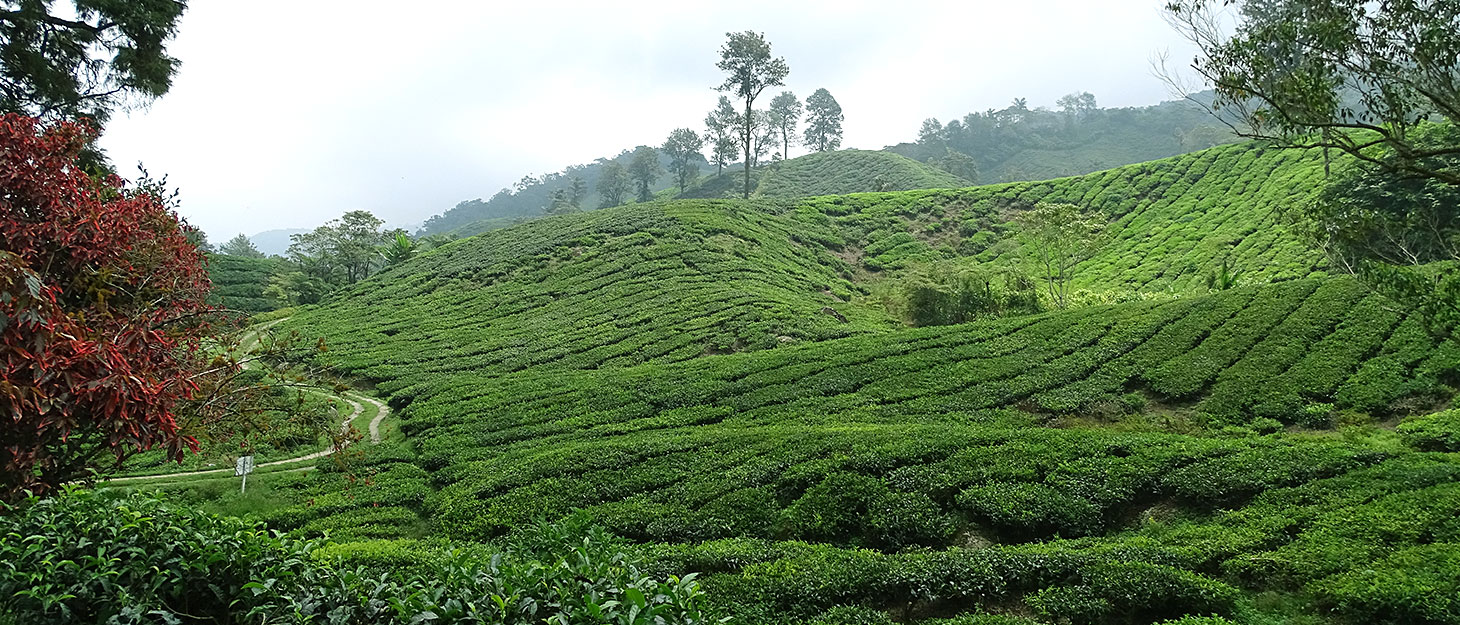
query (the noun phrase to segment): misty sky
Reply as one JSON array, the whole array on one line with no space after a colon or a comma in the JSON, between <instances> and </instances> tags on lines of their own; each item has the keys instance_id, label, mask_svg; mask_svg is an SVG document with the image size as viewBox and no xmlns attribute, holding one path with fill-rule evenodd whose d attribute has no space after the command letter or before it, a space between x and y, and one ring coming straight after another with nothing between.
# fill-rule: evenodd
<instances>
[{"instance_id":1,"label":"misty sky","mask_svg":"<svg viewBox=\"0 0 1460 625\"><path fill-rule=\"evenodd\" d=\"M1165 87L1151 75L1150 59L1164 49L1183 62L1193 53L1160 18L1161 0L928 1L924 2L794 1L717 3L663 3L434 1L306 0L237 2L193 0L170 51L183 62L172 91L147 109L116 115L102 143L125 176L133 176L138 160L182 190L182 214L216 241L275 228L313 227L348 210L367 209L397 226L418 223L464 199L485 198L529 173L540 174L644 144L659 144L673 127L701 129L723 76L714 66L726 31L761 30L792 69L786 86L803 99L818 87L827 87L845 109L846 147L874 149L914 138L923 118L952 119L972 111L1006 107L1015 96L1028 98L1030 106L1051 106L1065 92L1091 91L1103 106L1139 106L1170 99Z\"/></svg>"}]
</instances>

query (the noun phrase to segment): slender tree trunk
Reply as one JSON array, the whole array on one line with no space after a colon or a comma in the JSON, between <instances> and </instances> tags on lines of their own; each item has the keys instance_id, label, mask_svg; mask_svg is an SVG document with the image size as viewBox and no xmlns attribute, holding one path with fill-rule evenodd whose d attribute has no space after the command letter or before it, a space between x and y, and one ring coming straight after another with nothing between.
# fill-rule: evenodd
<instances>
[{"instance_id":1,"label":"slender tree trunk","mask_svg":"<svg viewBox=\"0 0 1460 625\"><path fill-rule=\"evenodd\" d=\"M789 160L789 141L788 130L786 126L782 126L783 142L783 152L782 156L783 160Z\"/></svg>"},{"instance_id":2,"label":"slender tree trunk","mask_svg":"<svg viewBox=\"0 0 1460 625\"><path fill-rule=\"evenodd\" d=\"M751 162L751 154L753 147L751 144L751 139L753 132L753 112L752 108L753 102L753 98L747 97L744 122L744 127L742 132L744 151L744 186L743 197L748 200L751 190L750 176Z\"/></svg>"}]
</instances>

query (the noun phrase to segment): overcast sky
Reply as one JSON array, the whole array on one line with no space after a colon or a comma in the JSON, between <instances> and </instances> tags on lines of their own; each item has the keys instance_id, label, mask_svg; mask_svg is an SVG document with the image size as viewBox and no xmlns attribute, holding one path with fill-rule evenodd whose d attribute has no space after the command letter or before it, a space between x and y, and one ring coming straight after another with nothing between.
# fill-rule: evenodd
<instances>
[{"instance_id":1,"label":"overcast sky","mask_svg":"<svg viewBox=\"0 0 1460 625\"><path fill-rule=\"evenodd\" d=\"M1193 55L1161 19L1162 0L888 1L590 2L295 0L242 2L193 0L170 52L183 62L171 92L146 109L116 115L102 143L126 176L139 160L182 190L182 214L216 241L275 228L313 227L349 210L368 209L395 226L417 223L466 199L489 196L527 174L543 174L640 144L658 144L676 126L700 130L723 76L714 66L726 31L761 30L792 69L786 85L803 99L818 87L829 89L845 109L845 147L874 149L914 138L921 121L930 116L946 120L1027 98L1031 106L1051 106L1065 92L1092 91L1102 106L1140 106L1171 98L1148 66L1153 55L1165 49L1183 61Z\"/></svg>"}]
</instances>

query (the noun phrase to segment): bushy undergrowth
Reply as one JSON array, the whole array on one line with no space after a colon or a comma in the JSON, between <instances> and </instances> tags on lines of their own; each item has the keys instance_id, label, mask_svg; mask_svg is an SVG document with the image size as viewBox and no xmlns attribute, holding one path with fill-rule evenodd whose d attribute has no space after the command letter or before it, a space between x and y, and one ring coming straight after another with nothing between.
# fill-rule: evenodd
<instances>
[{"instance_id":1,"label":"bushy undergrowth","mask_svg":"<svg viewBox=\"0 0 1460 625\"><path fill-rule=\"evenodd\" d=\"M66 623L312 623L338 625L446 623L697 624L710 622L703 609L703 596L692 576L656 580L643 575L621 541L583 524L541 526L524 532L503 551L440 544L416 549L389 542L331 548L325 541L300 541L235 519L210 516L146 495L112 497L104 493L73 491L54 498L27 501L0 516L0 615L25 624Z\"/></svg>"}]
</instances>

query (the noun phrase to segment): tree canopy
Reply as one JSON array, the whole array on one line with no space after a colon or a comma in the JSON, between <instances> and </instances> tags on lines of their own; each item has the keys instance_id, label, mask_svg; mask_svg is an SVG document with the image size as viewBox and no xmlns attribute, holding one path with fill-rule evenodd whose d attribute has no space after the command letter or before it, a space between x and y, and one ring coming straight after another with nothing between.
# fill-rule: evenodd
<instances>
[{"instance_id":1,"label":"tree canopy","mask_svg":"<svg viewBox=\"0 0 1460 625\"><path fill-rule=\"evenodd\" d=\"M1191 67L1203 82L1217 93L1210 107L1232 121L1237 134L1290 146L1332 148L1381 168L1402 174L1436 179L1460 186L1460 168L1434 158L1460 155L1460 142L1416 142L1415 130L1434 121L1460 122L1460 4L1445 0L1284 0L1172 0L1166 5L1168 21L1199 49ZM1186 86L1169 67L1165 74L1178 88ZM1372 149L1381 146L1388 150L1382 155ZM1237 15L1227 10L1235 4Z\"/></svg>"},{"instance_id":2,"label":"tree canopy","mask_svg":"<svg viewBox=\"0 0 1460 625\"><path fill-rule=\"evenodd\" d=\"M756 126L754 103L764 90L773 86L780 86L789 73L789 67L783 57L772 57L770 45L762 34L751 31L737 33L727 33L727 40L720 50L721 59L716 66L726 73L726 80L716 89L733 93L744 101L744 109L739 122L741 142L745 163L743 197L749 198L751 191L750 165L755 158Z\"/></svg>"},{"instance_id":3,"label":"tree canopy","mask_svg":"<svg viewBox=\"0 0 1460 625\"><path fill-rule=\"evenodd\" d=\"M223 254L253 258L263 258L267 256L255 246L248 236L240 233L223 244L219 247L219 252Z\"/></svg>"},{"instance_id":4,"label":"tree canopy","mask_svg":"<svg viewBox=\"0 0 1460 625\"><path fill-rule=\"evenodd\" d=\"M804 134L805 144L818 152L839 149L842 139L842 122L844 118L841 107L832 95L824 88L819 88L806 101L807 122Z\"/></svg>"},{"instance_id":5,"label":"tree canopy","mask_svg":"<svg viewBox=\"0 0 1460 625\"><path fill-rule=\"evenodd\" d=\"M705 159L701 152L704 142L703 138L689 128L680 128L672 131L661 149L669 159L670 163L669 168L670 173L674 174L681 193L685 191L688 185L698 174L700 161Z\"/></svg>"},{"instance_id":6,"label":"tree canopy","mask_svg":"<svg viewBox=\"0 0 1460 625\"><path fill-rule=\"evenodd\" d=\"M184 0L71 0L66 9L57 10L50 1L4 0L0 2L0 110L34 115L46 119L89 117L103 123L114 108L132 98L145 102L161 96L169 90L180 62L166 52L188 3Z\"/></svg>"}]
</instances>

